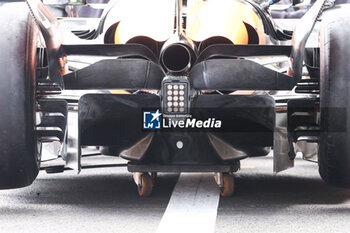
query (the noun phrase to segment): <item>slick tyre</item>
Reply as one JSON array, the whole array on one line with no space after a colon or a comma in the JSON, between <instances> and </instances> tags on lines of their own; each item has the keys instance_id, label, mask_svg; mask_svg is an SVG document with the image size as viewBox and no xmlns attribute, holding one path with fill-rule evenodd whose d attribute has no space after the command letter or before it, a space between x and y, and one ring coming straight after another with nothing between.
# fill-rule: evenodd
<instances>
[{"instance_id":1,"label":"slick tyre","mask_svg":"<svg viewBox=\"0 0 350 233\"><path fill-rule=\"evenodd\" d=\"M319 152L318 156L319 172L324 181L334 186L350 188L350 88L350 17L348 13L349 7L345 9L336 7L334 10L326 11L322 17L322 24L320 34L320 102L321 112L320 121L321 131L319 141Z\"/></svg>"},{"instance_id":2,"label":"slick tyre","mask_svg":"<svg viewBox=\"0 0 350 233\"><path fill-rule=\"evenodd\" d=\"M0 6L0 21L2 25L0 29L0 110L0 189L7 189L23 187L31 184L37 176L39 166L35 138L35 127L34 123L35 119L34 108L35 84L35 67L36 47L37 29L25 3L8 3Z\"/></svg>"}]
</instances>

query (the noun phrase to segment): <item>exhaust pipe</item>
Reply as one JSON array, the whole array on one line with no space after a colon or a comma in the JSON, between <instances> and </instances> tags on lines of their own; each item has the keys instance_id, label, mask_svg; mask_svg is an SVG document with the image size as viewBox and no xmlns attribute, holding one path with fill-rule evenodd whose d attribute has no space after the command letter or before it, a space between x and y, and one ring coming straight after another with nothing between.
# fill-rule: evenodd
<instances>
[{"instance_id":1,"label":"exhaust pipe","mask_svg":"<svg viewBox=\"0 0 350 233\"><path fill-rule=\"evenodd\" d=\"M191 62L192 58L190 50L184 45L180 43L173 43L175 44L171 44L164 49L161 54L161 62L165 69L170 73L183 73L187 71L188 71L191 66Z\"/></svg>"},{"instance_id":2,"label":"exhaust pipe","mask_svg":"<svg viewBox=\"0 0 350 233\"><path fill-rule=\"evenodd\" d=\"M160 57L160 61L163 66L167 71L169 73L178 74L187 72L195 61L196 57L196 47L193 41L184 34L182 24L182 0L176 0L176 4L175 8L176 12L176 25L175 32L171 38L167 41L166 41L161 50Z\"/></svg>"}]
</instances>

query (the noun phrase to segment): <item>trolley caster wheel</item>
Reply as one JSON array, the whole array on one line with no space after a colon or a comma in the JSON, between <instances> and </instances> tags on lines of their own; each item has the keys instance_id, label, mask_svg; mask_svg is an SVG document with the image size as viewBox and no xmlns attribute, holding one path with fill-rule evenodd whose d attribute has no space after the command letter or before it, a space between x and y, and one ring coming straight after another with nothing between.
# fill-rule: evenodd
<instances>
[{"instance_id":1,"label":"trolley caster wheel","mask_svg":"<svg viewBox=\"0 0 350 233\"><path fill-rule=\"evenodd\" d=\"M157 172L149 172L149 175L152 177L153 181L156 181L157 177Z\"/></svg>"},{"instance_id":2,"label":"trolley caster wheel","mask_svg":"<svg viewBox=\"0 0 350 233\"><path fill-rule=\"evenodd\" d=\"M230 174L224 173L226 174L222 174L222 182L223 184L221 188L220 186L220 193L222 197L231 197L234 193L235 187L234 178L232 174Z\"/></svg>"},{"instance_id":3,"label":"trolley caster wheel","mask_svg":"<svg viewBox=\"0 0 350 233\"><path fill-rule=\"evenodd\" d=\"M152 176L151 176L147 173L141 173L138 180L140 180L137 182L138 192L139 196L143 197L148 196L150 196L152 192L153 188L153 180Z\"/></svg>"}]
</instances>

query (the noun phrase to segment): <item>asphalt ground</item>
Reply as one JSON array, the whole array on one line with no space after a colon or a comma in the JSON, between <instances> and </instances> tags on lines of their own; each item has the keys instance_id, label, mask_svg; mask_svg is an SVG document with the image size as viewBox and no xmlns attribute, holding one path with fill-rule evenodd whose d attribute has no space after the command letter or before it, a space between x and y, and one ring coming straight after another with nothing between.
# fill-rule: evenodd
<instances>
[{"instance_id":1,"label":"asphalt ground","mask_svg":"<svg viewBox=\"0 0 350 233\"><path fill-rule=\"evenodd\" d=\"M235 196L230 198L220 198L213 178L208 174L191 174L190 176L174 174L159 174L151 197L139 197L134 182L125 167L90 169L84 170L78 175L72 170L56 174L46 174L43 170L31 186L21 189L0 191L0 232L87 232L175 232L176 227L181 227L183 232L205 232L226 232L350 232L350 190L331 187L323 183L317 172L317 164L297 159L295 168L276 175L272 173L272 156L259 158L251 158L242 161L242 168L235 176L236 189ZM100 156L83 158L83 164L110 163L125 163L118 158Z\"/></svg>"}]
</instances>

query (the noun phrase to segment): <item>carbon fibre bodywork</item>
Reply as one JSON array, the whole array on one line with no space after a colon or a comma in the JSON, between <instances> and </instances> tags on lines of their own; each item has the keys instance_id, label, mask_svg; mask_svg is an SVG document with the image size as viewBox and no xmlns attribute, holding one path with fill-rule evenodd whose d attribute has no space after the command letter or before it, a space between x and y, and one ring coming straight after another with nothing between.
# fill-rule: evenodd
<instances>
[{"instance_id":1,"label":"carbon fibre bodywork","mask_svg":"<svg viewBox=\"0 0 350 233\"><path fill-rule=\"evenodd\" d=\"M269 150L265 147L271 147L273 143L273 135L275 124L275 106L273 98L267 95L263 96L256 95L248 96L230 95L232 96L210 95L197 96L193 101L190 113L193 119L200 119L205 120L214 118L223 122L220 129L196 128L163 128L159 130L148 130L143 128L143 112L150 109L161 109L159 97L150 94L136 95L99 95L89 94L82 97L79 103L79 117L82 145L94 145L113 146L115 154L130 160L148 163L167 164L213 164L228 163L250 156L264 156ZM150 136L152 134L152 139L143 152L137 155L126 155L123 151L128 150L141 141ZM226 144L232 147L232 152L222 151ZM180 141L184 144L180 150L175 144Z\"/></svg>"}]
</instances>

